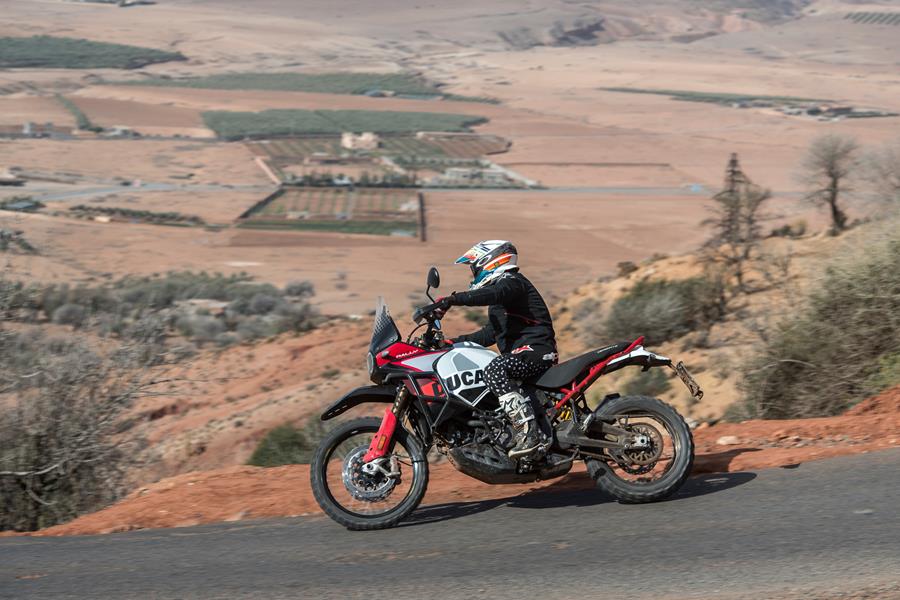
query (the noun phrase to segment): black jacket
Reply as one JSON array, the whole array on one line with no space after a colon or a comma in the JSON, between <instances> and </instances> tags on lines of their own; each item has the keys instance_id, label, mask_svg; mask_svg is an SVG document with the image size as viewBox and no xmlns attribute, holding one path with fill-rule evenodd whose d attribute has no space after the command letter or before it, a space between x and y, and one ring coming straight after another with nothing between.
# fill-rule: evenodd
<instances>
[{"instance_id":1,"label":"black jacket","mask_svg":"<svg viewBox=\"0 0 900 600\"><path fill-rule=\"evenodd\" d=\"M556 352L555 334L549 310L543 299L533 284L523 275L517 271L504 274L491 284L481 289L455 293L451 297L453 305L474 306L490 306L488 313L489 323L482 329L474 333L455 337L453 341L471 341L486 347L496 343L501 353L506 354L525 346L530 346L537 354L537 358L542 358L544 354Z\"/></svg>"}]
</instances>

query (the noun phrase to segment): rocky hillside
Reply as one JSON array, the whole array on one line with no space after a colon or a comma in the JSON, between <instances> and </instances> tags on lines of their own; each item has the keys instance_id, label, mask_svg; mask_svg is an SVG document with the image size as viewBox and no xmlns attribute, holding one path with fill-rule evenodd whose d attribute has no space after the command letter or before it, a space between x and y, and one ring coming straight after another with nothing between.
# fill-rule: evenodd
<instances>
[{"instance_id":1,"label":"rocky hillside","mask_svg":"<svg viewBox=\"0 0 900 600\"><path fill-rule=\"evenodd\" d=\"M820 234L796 238L767 238L758 251L762 258L749 275L748 286L752 291L729 298L723 317L709 326L688 331L662 343L648 345L655 351L685 362L705 391L703 401L695 403L679 381L672 376L662 381L658 374L655 381L634 370L625 369L599 382L592 390L595 397L633 385L650 390L698 421L719 419L738 397L738 366L763 343L767 331L773 327L788 308L795 307L801 300L805 291L819 279L828 261L857 251L866 244L875 226L862 226L838 238ZM623 265L620 276L602 279L579 288L554 309L564 358L620 339L610 339L606 332L610 309L617 300L641 282L677 282L704 277L704 266L698 254L653 258L639 265ZM643 335L652 336L655 331L642 331Z\"/></svg>"}]
</instances>

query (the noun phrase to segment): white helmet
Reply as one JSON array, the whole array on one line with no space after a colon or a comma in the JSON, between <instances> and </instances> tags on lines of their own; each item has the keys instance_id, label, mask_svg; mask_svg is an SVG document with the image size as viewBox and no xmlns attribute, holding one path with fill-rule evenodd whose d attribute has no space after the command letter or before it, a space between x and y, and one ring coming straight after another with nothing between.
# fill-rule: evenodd
<instances>
[{"instance_id":1,"label":"white helmet","mask_svg":"<svg viewBox=\"0 0 900 600\"><path fill-rule=\"evenodd\" d=\"M469 264L473 275L473 279L470 285L471 290L478 289L494 281L506 272L518 269L517 262L517 250L511 242L502 240L490 240L480 242L467 251L463 256L456 260L456 264Z\"/></svg>"}]
</instances>

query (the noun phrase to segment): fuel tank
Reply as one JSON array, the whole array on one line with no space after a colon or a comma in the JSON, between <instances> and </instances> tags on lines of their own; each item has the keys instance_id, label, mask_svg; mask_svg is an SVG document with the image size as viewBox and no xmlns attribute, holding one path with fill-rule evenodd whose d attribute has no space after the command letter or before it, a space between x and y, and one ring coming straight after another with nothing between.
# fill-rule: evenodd
<instances>
[{"instance_id":1,"label":"fuel tank","mask_svg":"<svg viewBox=\"0 0 900 600\"><path fill-rule=\"evenodd\" d=\"M474 407L487 398L495 400L489 391L484 378L484 369L498 354L470 341L454 344L453 348L438 358L434 363L434 369L447 391L455 397Z\"/></svg>"}]
</instances>

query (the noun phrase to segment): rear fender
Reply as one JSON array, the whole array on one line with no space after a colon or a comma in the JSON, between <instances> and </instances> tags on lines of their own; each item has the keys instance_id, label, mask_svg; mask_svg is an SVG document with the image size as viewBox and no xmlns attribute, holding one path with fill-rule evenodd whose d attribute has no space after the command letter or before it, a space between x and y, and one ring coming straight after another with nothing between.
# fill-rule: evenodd
<instances>
[{"instance_id":1,"label":"rear fender","mask_svg":"<svg viewBox=\"0 0 900 600\"><path fill-rule=\"evenodd\" d=\"M366 386L355 389L344 396L329 407L321 416L321 420L325 421L338 416L350 409L361 404L368 403L383 403L392 404L396 398L397 392L397 387L390 385L383 385L379 386Z\"/></svg>"},{"instance_id":2,"label":"rear fender","mask_svg":"<svg viewBox=\"0 0 900 600\"><path fill-rule=\"evenodd\" d=\"M642 345L639 345L626 354L610 361L603 369L602 373L605 375L618 370L627 366L639 366L648 371L651 367L669 366L673 365L671 359L661 355L656 354L645 349Z\"/></svg>"}]
</instances>

